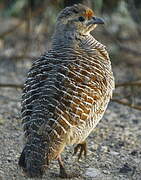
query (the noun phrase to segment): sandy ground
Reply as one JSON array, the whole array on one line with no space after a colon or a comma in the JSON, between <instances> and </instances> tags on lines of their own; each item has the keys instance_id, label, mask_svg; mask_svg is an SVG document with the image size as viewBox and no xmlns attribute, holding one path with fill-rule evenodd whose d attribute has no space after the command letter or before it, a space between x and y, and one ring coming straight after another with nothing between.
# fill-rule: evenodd
<instances>
[{"instance_id":1,"label":"sandy ground","mask_svg":"<svg viewBox=\"0 0 141 180\"><path fill-rule=\"evenodd\" d=\"M72 179L81 180L141 180L141 112L137 110L132 109L128 107L117 104L111 101L103 118L95 129L91 134L88 139L88 154L86 159L82 159L78 162L76 156L73 156L73 147L67 147L63 154L63 158L65 163L66 169L73 172L79 172L82 176ZM22 137L22 130L20 116L20 109L21 89L1 88L0 91L0 180L28 180L23 175L17 164L19 156L23 146ZM1 82L13 82L20 83L24 81L24 75L27 69L24 69L24 64L15 66L9 63L10 61L4 62L8 64L5 69L2 68L6 66L1 62L0 67ZM57 161L53 161L50 166L43 178L47 180L54 179L59 179L52 174L60 172L59 171L58 165ZM123 68L114 68L115 75L119 80L124 78L126 81L126 77L127 71L123 72Z\"/></svg>"}]
</instances>

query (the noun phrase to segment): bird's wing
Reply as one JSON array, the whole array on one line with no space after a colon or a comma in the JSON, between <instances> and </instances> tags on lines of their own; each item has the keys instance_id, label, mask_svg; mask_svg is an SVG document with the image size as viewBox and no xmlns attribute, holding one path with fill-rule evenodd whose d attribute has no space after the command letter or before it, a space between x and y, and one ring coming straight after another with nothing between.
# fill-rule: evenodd
<instances>
[{"instance_id":1,"label":"bird's wing","mask_svg":"<svg viewBox=\"0 0 141 180\"><path fill-rule=\"evenodd\" d=\"M69 129L74 126L77 126L81 123L85 122L89 117L92 108L94 104L98 102L103 95L107 92L107 86L106 74L102 72L102 65L98 64L92 58L89 62L87 59L89 57L84 57L80 54L69 56L65 56L52 53L48 53L33 63L32 67L29 71L23 94L22 111L22 119L26 136L35 133L43 134L46 133L51 134L53 133L55 137L59 138L62 134L66 134ZM67 57L67 59L64 58Z\"/></svg>"}]
</instances>

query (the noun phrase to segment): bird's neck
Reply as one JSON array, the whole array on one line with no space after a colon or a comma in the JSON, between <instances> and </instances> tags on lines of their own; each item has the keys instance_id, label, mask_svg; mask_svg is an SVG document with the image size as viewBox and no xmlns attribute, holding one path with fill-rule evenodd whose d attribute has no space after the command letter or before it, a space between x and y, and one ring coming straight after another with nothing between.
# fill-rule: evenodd
<instances>
[{"instance_id":1,"label":"bird's neck","mask_svg":"<svg viewBox=\"0 0 141 180\"><path fill-rule=\"evenodd\" d=\"M85 35L71 31L72 32L68 31L64 31L55 33L54 34L52 42L52 46L51 48L55 50L61 49L64 48L81 49L85 51L94 51L96 49L105 49L105 46L103 45L99 42L90 34Z\"/></svg>"},{"instance_id":2,"label":"bird's neck","mask_svg":"<svg viewBox=\"0 0 141 180\"><path fill-rule=\"evenodd\" d=\"M94 49L94 52L97 48L98 50L101 49L105 49L105 46L98 41L90 34L86 35L86 36L81 38L80 41L80 47L86 50L87 51L88 50L89 51L93 51Z\"/></svg>"},{"instance_id":3,"label":"bird's neck","mask_svg":"<svg viewBox=\"0 0 141 180\"><path fill-rule=\"evenodd\" d=\"M58 31L60 32L55 32L53 36L52 43L52 47L51 47L52 49L69 48L67 47L72 48L77 48L75 47L77 44L77 33L76 33L73 31Z\"/></svg>"}]
</instances>

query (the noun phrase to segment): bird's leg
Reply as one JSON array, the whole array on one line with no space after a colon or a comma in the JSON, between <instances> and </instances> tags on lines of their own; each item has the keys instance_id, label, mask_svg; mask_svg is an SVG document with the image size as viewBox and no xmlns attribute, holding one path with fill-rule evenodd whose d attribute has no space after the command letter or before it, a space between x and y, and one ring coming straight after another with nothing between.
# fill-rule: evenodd
<instances>
[{"instance_id":1,"label":"bird's leg","mask_svg":"<svg viewBox=\"0 0 141 180\"><path fill-rule=\"evenodd\" d=\"M59 155L57 161L58 159L58 161L60 168L60 172L59 177L64 178L72 178L80 176L78 175L80 174L71 173L73 174L68 174L65 169L64 166L63 161L62 163L61 155Z\"/></svg>"},{"instance_id":2,"label":"bird's leg","mask_svg":"<svg viewBox=\"0 0 141 180\"><path fill-rule=\"evenodd\" d=\"M82 154L83 152L86 159L87 151L87 144L85 140L84 142L83 142L79 144L77 144L77 145L74 149L74 154L72 155L78 154L76 153L80 150L79 154L78 155L78 161L82 156Z\"/></svg>"},{"instance_id":3,"label":"bird's leg","mask_svg":"<svg viewBox=\"0 0 141 180\"><path fill-rule=\"evenodd\" d=\"M67 176L68 176L64 167L63 162L61 158L61 154L60 156L59 154L58 161L60 168L60 172L59 176L62 178L67 178Z\"/></svg>"}]
</instances>

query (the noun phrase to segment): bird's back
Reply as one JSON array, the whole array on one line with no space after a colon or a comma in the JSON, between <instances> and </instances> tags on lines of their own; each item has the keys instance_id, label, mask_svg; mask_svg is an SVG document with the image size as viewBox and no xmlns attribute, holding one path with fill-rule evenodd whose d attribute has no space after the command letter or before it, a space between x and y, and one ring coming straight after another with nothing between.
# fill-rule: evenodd
<instances>
[{"instance_id":1,"label":"bird's back","mask_svg":"<svg viewBox=\"0 0 141 180\"><path fill-rule=\"evenodd\" d=\"M109 101L113 88L113 75L112 75L110 62L104 47L93 38L93 43L87 39L87 41L81 42L81 47L73 49L63 47L56 50L51 50L33 63L31 70L29 71L27 81L26 81L23 95L22 110L22 118L26 137L34 136L36 139L36 135L43 137L49 141L48 150L49 156L48 154L49 159L54 159L63 149L66 144L70 144L79 143L88 136L90 132L96 125L101 118Z\"/></svg>"}]
</instances>

